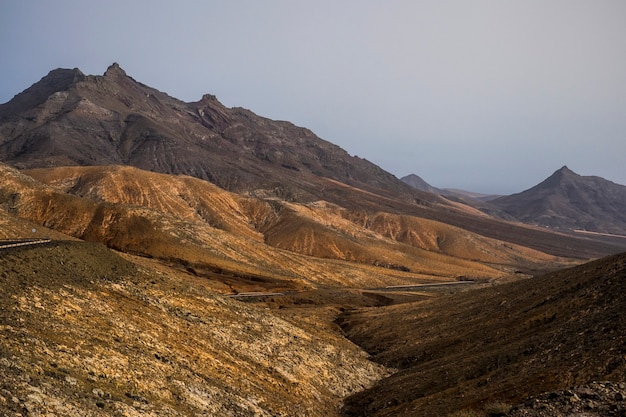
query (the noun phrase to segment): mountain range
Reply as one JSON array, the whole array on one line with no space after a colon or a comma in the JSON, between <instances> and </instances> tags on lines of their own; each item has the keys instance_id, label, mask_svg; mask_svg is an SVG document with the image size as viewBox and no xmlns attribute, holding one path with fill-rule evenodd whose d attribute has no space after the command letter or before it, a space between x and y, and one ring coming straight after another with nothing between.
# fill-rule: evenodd
<instances>
[{"instance_id":1,"label":"mountain range","mask_svg":"<svg viewBox=\"0 0 626 417\"><path fill-rule=\"evenodd\" d=\"M0 107L0 160L19 168L79 165L129 165L146 170L171 174L184 174L207 180L227 190L241 192L252 192L300 201L308 201L332 196L328 182L311 181L320 177L379 193L407 192L407 198L413 194L405 184L368 161L350 155L339 147L317 137L310 130L285 122L268 120L242 108L226 108L214 96L207 94L198 102L185 103L130 78L118 64L112 64L102 76L86 76L78 69L56 69Z\"/></svg>"},{"instance_id":2,"label":"mountain range","mask_svg":"<svg viewBox=\"0 0 626 417\"><path fill-rule=\"evenodd\" d=\"M433 187L414 174L401 178L404 182L419 190L431 192L469 204L486 213L502 218L562 231L569 231L611 234L626 236L626 186L617 184L597 176L580 176L564 165L541 183L525 191L507 196L487 196L459 190L444 190Z\"/></svg>"},{"instance_id":3,"label":"mountain range","mask_svg":"<svg viewBox=\"0 0 626 417\"><path fill-rule=\"evenodd\" d=\"M341 148L315 136L310 130L285 122L268 120L242 108L225 108L213 95L205 94L199 102L185 103L133 79L117 64L112 64L102 76L85 75L78 69L56 69L0 107L0 160L19 169L66 166L127 165L154 172L188 175L209 181L226 190L254 197L304 203L326 201L350 210L414 215L464 228L487 237L508 240L553 254L577 256L575 247L571 253L561 253L562 244L549 234L536 230L525 229L512 233L502 227L502 222L493 223L493 217L475 215L475 210L464 200L459 203L432 193L417 190L366 160L351 156ZM491 210L497 214L505 211Z\"/></svg>"},{"instance_id":4,"label":"mountain range","mask_svg":"<svg viewBox=\"0 0 626 417\"><path fill-rule=\"evenodd\" d=\"M626 250L626 239L606 234L622 234L623 187L595 177L581 177L564 168L528 192L487 201L412 187L380 168L288 122L269 120L242 108L227 108L208 93L198 102L186 103L136 81L113 63L102 76L85 75L78 69L56 69L0 107L0 239L47 238L41 245L0 249L2 270L0 370L0 404L13 414L54 412L63 415L159 414L270 415L385 415L419 405L423 411L412 415L432 415L477 406L497 384L526 384L521 390L497 392L511 401L593 378L614 377L621 369L622 338L588 354L579 352L577 372L547 385L513 377L518 367L490 379L471 367L517 360L527 347L532 350L527 368L555 349L571 359L575 344L556 345L525 337L553 327L550 314L568 307L574 317L606 303L623 280L624 264L620 256L587 262ZM454 401L430 409L410 396L415 384L395 383L405 375L415 376L413 364L436 358L452 367L460 352L443 349L437 340L469 352L464 368L477 375L465 401ZM493 328L521 324L515 354L506 354L507 338L489 337L491 357L469 348L480 341L493 317ZM597 326L603 316L588 314L593 331L584 337L597 341L602 334L623 334L623 321L616 320L613 327ZM581 326L544 337L575 340ZM428 328L394 326L427 316ZM593 295L586 304L572 302L571 291ZM608 354L616 366L601 366L592 357ZM433 385L434 400L455 386ZM465 326L453 327L454 317L476 317ZM515 307L508 310L500 322L494 313L515 300ZM430 331L436 336L432 345L418 343ZM581 212L593 220L579 226ZM394 397L383 392L385 384L394 388ZM618 311L624 300L611 300ZM478 315L480 303L489 307ZM390 351L392 344L407 348Z\"/></svg>"}]
</instances>

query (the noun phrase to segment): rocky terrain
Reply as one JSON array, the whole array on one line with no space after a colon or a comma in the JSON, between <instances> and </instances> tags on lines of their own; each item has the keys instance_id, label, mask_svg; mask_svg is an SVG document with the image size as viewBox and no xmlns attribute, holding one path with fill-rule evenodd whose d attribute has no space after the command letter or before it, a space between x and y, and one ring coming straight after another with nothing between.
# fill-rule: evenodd
<instances>
[{"instance_id":1,"label":"rocky terrain","mask_svg":"<svg viewBox=\"0 0 626 417\"><path fill-rule=\"evenodd\" d=\"M0 186L1 207L19 217L80 239L100 242L120 251L153 257L222 283L224 292L259 290L279 291L309 288L325 285L361 288L455 280L462 276L485 280L505 277L569 264L572 260L560 258L527 248L494 240L448 225L414 217L380 213L367 215L322 202L304 205L276 200L261 200L227 192L205 181L189 177L176 177L142 171L128 167L64 168L30 171L31 177L5 166L2 170L4 181ZM47 181L49 185L36 181L34 177Z\"/></svg>"},{"instance_id":2,"label":"rocky terrain","mask_svg":"<svg viewBox=\"0 0 626 417\"><path fill-rule=\"evenodd\" d=\"M207 94L198 102L186 103L140 83L129 77L119 65L113 63L102 76L85 75L78 69L56 69L7 103L0 105L0 160L20 168L78 165L129 165L147 170L171 174L184 174L207 180L231 191L245 191L299 201L309 201L323 196L332 202L333 190L314 180L319 176L380 193L406 192L408 197L436 201L436 197L416 192L392 175L363 159L351 156L341 148L317 137L309 130L286 122L269 120L242 108L226 108L213 95Z\"/></svg>"},{"instance_id":3,"label":"rocky terrain","mask_svg":"<svg viewBox=\"0 0 626 417\"><path fill-rule=\"evenodd\" d=\"M577 230L613 234L626 236L626 186L617 184L597 176L580 176L564 166L538 185L520 193L495 199L489 202L499 210L516 220L528 223L559 230Z\"/></svg>"},{"instance_id":4,"label":"rocky terrain","mask_svg":"<svg viewBox=\"0 0 626 417\"><path fill-rule=\"evenodd\" d=\"M454 202L431 193L419 191L367 161L350 155L344 150L318 137L310 131L287 122L269 120L244 109L224 107L214 96L207 94L198 102L185 103L133 79L117 64L113 64L101 75L86 75L78 69L56 69L0 107L0 161L20 169L44 168L68 166L125 165L155 172L186 175L206 180L225 190L251 197L304 204L327 202L351 211L415 216L448 224L488 237L528 247L557 256L591 258L618 251L626 246L624 241L593 244L589 240L598 240L597 236L587 236L583 239L565 238L538 228L525 228L513 223L504 224L463 203Z\"/></svg>"},{"instance_id":5,"label":"rocky terrain","mask_svg":"<svg viewBox=\"0 0 626 417\"><path fill-rule=\"evenodd\" d=\"M147 259L135 264L99 244L65 241L57 241L45 246L1 250L0 257L2 288L0 299L0 408L2 416L59 415L65 416L106 415L146 416L150 415L317 416L335 415L344 395L363 389L390 371L368 361L365 354L331 329L311 323L295 314L273 311L217 295L207 280L166 268L154 267Z\"/></svg>"},{"instance_id":6,"label":"rocky terrain","mask_svg":"<svg viewBox=\"0 0 626 417\"><path fill-rule=\"evenodd\" d=\"M587 384L593 381L609 381L623 384L626 373L626 319L622 313L626 307L626 254L620 254L549 274L437 298L422 302L346 312L339 321L349 338L364 347L377 362L400 370L369 389L346 400L345 414L357 416L444 416L460 410L483 411L487 405L497 403L515 404L543 393Z\"/></svg>"},{"instance_id":7,"label":"rocky terrain","mask_svg":"<svg viewBox=\"0 0 626 417\"><path fill-rule=\"evenodd\" d=\"M626 258L619 255L535 278L473 288L423 290L414 292L361 290L345 288L308 290L279 295L233 298L220 295L221 282L155 259L113 252L101 244L67 240L56 240L44 245L0 250L1 289L0 296L0 407L5 415L236 415L337 415L345 398L344 415L494 416L505 410L513 416L550 416L578 412L601 416L621 415L626 353L623 286L626 282ZM4 213L2 234L28 233L32 224ZM58 233L39 227L35 233L61 237ZM368 354L345 338L343 334L364 347ZM575 389L592 381L608 381Z\"/></svg>"},{"instance_id":8,"label":"rocky terrain","mask_svg":"<svg viewBox=\"0 0 626 417\"><path fill-rule=\"evenodd\" d=\"M459 198L444 197L414 189L383 170L290 123L268 120L244 109L224 107L211 94L194 103L185 103L133 80L115 63L101 76L84 75L80 70L55 70L0 108L0 239L48 238L44 244L0 249L0 411L6 416L73 415L179 416L196 415L259 416L420 415L526 412L519 402L539 409L541 394L587 384L603 398L621 388L624 372L624 261L625 239L596 234L575 235L518 223L502 209L491 215ZM598 400L594 413L606 406Z\"/></svg>"},{"instance_id":9,"label":"rocky terrain","mask_svg":"<svg viewBox=\"0 0 626 417\"><path fill-rule=\"evenodd\" d=\"M570 389L550 392L530 399L522 404L512 407L507 416L512 417L548 417L561 415L570 416L601 417L621 416L626 415L626 383L593 382L588 385L577 387Z\"/></svg>"}]
</instances>

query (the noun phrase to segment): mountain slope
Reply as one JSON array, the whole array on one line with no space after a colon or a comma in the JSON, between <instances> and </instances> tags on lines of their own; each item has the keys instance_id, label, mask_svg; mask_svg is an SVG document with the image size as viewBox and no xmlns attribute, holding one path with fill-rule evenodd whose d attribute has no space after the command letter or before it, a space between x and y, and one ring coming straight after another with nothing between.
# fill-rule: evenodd
<instances>
[{"instance_id":1,"label":"mountain slope","mask_svg":"<svg viewBox=\"0 0 626 417\"><path fill-rule=\"evenodd\" d=\"M206 280L165 268L154 269L145 262L140 267L98 243L57 241L49 245L0 250L0 414L7 416L42 415L81 416L209 415L224 416L336 416L341 399L346 395L361 389L387 373L385 369L368 361L362 351L336 333L319 326L292 323L261 307L257 307L217 295Z\"/></svg>"},{"instance_id":2,"label":"mountain slope","mask_svg":"<svg viewBox=\"0 0 626 417\"><path fill-rule=\"evenodd\" d=\"M596 176L580 176L564 166L538 185L518 194L501 197L490 202L507 214L522 222L563 230L572 230L579 229L596 232L626 235L626 186L620 185Z\"/></svg>"},{"instance_id":3,"label":"mountain slope","mask_svg":"<svg viewBox=\"0 0 626 417\"><path fill-rule=\"evenodd\" d=\"M190 177L159 174L121 166L69 167L27 170L23 172L53 187L45 191L58 193L55 199L84 204L88 213L84 220L76 216L64 217L63 213L73 211L68 209L41 214L37 197L6 182L5 193L19 195L20 203L10 206L23 216L48 224L79 237L100 241L121 250L130 250L163 259L179 259L191 263L248 273L256 269L256 275L292 277L325 284L383 286L395 282L452 279L462 275L483 278L502 277L514 269L532 270L560 264L563 260L526 248L489 239L452 226L415 217L380 213L369 215L322 202L300 204L274 200L265 201L228 192L205 181ZM6 177L20 177L16 172L6 168ZM124 233L123 228L138 223L144 226L134 226ZM47 196L44 200L48 208L51 199ZM331 270L327 267L330 261L336 263Z\"/></svg>"},{"instance_id":4,"label":"mountain slope","mask_svg":"<svg viewBox=\"0 0 626 417\"><path fill-rule=\"evenodd\" d=\"M323 193L324 185L317 181L318 176L328 178L379 193L400 192L417 195L401 181L368 161L350 155L339 147L317 137L310 131L287 122L268 120L242 108L225 108L214 96L206 95L199 102L185 103L138 82L127 75L117 64L112 64L102 76L87 76L77 69L57 69L7 103L0 106L0 160L20 168L30 168L69 165L92 165L123 164L157 172L188 175L208 180L228 190L262 193L300 201L312 200ZM419 194L421 198L437 201L435 197Z\"/></svg>"},{"instance_id":5,"label":"mountain slope","mask_svg":"<svg viewBox=\"0 0 626 417\"><path fill-rule=\"evenodd\" d=\"M343 259L325 260L275 248L265 243L261 234L255 232L252 225L241 225L240 213L228 211L229 198L219 200L226 192L217 193L217 198L212 201L210 191L214 186L204 181L188 177L169 179L169 175L143 172L132 168L122 168L134 172L133 179L142 178L146 181L160 177L161 192L151 194L140 187L125 195L141 195L145 202L140 205L111 201L76 196L48 186L5 166L1 166L3 179L0 189L0 207L9 213L78 238L102 243L121 251L152 257L173 263L222 284L222 291L285 290L301 289L321 284L348 285L355 282L378 286L424 279L422 275L375 267L370 264L347 262ZM267 203L259 202L246 207L246 199L241 199L239 209L260 221L273 210ZM201 202L185 201L186 196L178 197L178 190L184 189L191 195L206 195L206 206ZM476 264L479 269L499 274L492 268ZM211 217L212 212L222 213L222 220ZM229 200L237 202L240 197L234 194ZM167 205L162 203L169 197Z\"/></svg>"},{"instance_id":6,"label":"mountain slope","mask_svg":"<svg viewBox=\"0 0 626 417\"><path fill-rule=\"evenodd\" d=\"M554 273L529 279L466 292L423 302L348 312L340 320L348 337L362 346L373 355L373 360L401 370L370 389L347 400L345 411L347 415L390 416L443 416L464 408L481 409L490 402L505 402L512 404L539 393L602 380L623 382L626 371L626 319L623 312L626 307L626 254L620 254Z\"/></svg>"}]
</instances>

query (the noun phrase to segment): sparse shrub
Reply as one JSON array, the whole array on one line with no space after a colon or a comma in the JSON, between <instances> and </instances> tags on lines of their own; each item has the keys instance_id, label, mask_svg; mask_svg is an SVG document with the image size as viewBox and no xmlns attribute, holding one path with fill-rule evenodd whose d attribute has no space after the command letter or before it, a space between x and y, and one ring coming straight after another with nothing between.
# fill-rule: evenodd
<instances>
[{"instance_id":1,"label":"sparse shrub","mask_svg":"<svg viewBox=\"0 0 626 417\"><path fill-rule=\"evenodd\" d=\"M488 417L495 417L504 416L511 410L512 406L509 404L501 402L493 402L485 405L484 409L485 413Z\"/></svg>"},{"instance_id":2,"label":"sparse shrub","mask_svg":"<svg viewBox=\"0 0 626 417\"><path fill-rule=\"evenodd\" d=\"M447 417L499 417L506 416L509 411L511 410L512 406L508 404L501 402L492 402L485 405L482 411L471 409L466 409L457 411L448 415Z\"/></svg>"},{"instance_id":3,"label":"sparse shrub","mask_svg":"<svg viewBox=\"0 0 626 417\"><path fill-rule=\"evenodd\" d=\"M448 417L484 417L484 414L475 410L470 409L466 409L464 410L460 410L448 415Z\"/></svg>"}]
</instances>

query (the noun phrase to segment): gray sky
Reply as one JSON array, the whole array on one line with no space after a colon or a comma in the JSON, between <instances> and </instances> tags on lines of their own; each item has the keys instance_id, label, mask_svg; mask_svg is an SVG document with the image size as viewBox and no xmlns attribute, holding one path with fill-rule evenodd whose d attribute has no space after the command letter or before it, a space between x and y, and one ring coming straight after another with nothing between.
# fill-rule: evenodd
<instances>
[{"instance_id":1,"label":"gray sky","mask_svg":"<svg viewBox=\"0 0 626 417\"><path fill-rule=\"evenodd\" d=\"M137 80L185 101L195 101L210 92L228 107L245 107L262 116L293 122L400 177L415 173L434 186L460 188L477 192L510 194L531 187L564 165L582 175L598 175L626 186L626 0L460 0L404 1L328 0L173 1L0 0L0 103L4 103L55 68L79 68L87 74L101 74L115 61Z\"/></svg>"}]
</instances>

